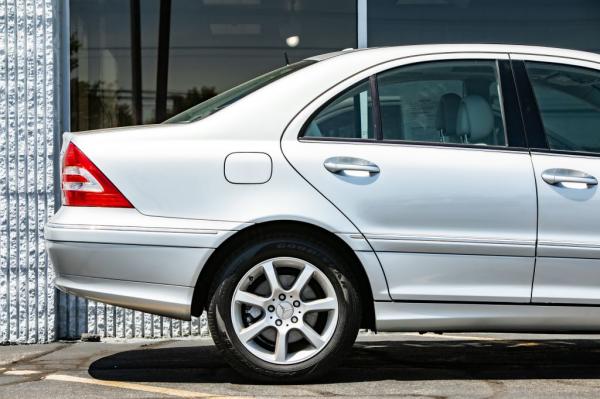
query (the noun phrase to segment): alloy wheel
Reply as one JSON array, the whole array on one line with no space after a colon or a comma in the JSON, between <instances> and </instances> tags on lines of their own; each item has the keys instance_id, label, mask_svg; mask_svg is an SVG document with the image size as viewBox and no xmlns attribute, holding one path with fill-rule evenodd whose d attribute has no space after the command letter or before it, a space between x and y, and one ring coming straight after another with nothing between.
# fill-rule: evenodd
<instances>
[{"instance_id":1,"label":"alloy wheel","mask_svg":"<svg viewBox=\"0 0 600 399\"><path fill-rule=\"evenodd\" d=\"M238 339L248 351L262 360L276 364L295 364L311 358L321 351L327 344L333 335L338 321L338 298L334 288L328 278L319 268L301 259L289 257L277 257L262 262L252 267L240 280L234 292L231 304L231 316L234 329Z\"/></svg>"}]
</instances>

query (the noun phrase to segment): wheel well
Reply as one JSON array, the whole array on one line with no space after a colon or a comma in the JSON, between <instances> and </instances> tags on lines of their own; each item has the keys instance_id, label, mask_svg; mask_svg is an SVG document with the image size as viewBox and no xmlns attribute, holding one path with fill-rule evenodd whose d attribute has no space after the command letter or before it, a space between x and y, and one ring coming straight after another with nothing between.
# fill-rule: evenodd
<instances>
[{"instance_id":1,"label":"wheel well","mask_svg":"<svg viewBox=\"0 0 600 399\"><path fill-rule=\"evenodd\" d=\"M338 251L351 266L356 273L356 279L362 306L362 317L361 328L375 329L374 305L373 296L367 275L360 261L352 249L338 236L320 227L308 223L293 221L274 221L255 224L237 232L218 247L209 258L203 268L195 285L192 303L192 315L199 316L208 304L209 291L219 268L228 256L236 247L253 238L260 233L287 232L293 232L311 237L315 237Z\"/></svg>"}]
</instances>

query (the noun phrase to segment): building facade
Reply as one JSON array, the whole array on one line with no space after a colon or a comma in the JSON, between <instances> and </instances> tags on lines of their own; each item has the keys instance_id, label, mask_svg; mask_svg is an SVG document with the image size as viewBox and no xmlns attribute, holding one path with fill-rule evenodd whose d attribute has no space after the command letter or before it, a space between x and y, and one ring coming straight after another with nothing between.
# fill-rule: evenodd
<instances>
[{"instance_id":1,"label":"building facade","mask_svg":"<svg viewBox=\"0 0 600 399\"><path fill-rule=\"evenodd\" d=\"M128 0L4 0L0 10L0 342L34 343L79 336L83 331L117 337L148 337L205 334L205 320L179 321L110 306L59 293L54 289L52 268L45 251L42 226L61 204L57 182L61 132L161 122L166 118L268 70L316 54L354 47L433 43L488 42L533 44L600 52L600 3L593 0Z\"/></svg>"}]
</instances>

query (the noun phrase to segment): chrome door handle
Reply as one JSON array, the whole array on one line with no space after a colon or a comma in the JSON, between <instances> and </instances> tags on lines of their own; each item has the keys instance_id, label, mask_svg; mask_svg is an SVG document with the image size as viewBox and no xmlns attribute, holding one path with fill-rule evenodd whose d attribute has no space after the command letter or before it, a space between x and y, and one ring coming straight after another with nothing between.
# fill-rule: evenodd
<instances>
[{"instance_id":1,"label":"chrome door handle","mask_svg":"<svg viewBox=\"0 0 600 399\"><path fill-rule=\"evenodd\" d=\"M375 164L369 161L363 159L351 157L332 157L325 160L324 165L325 169L332 173L337 174L346 171L357 171L366 172L370 175L379 173L380 171L379 167Z\"/></svg>"},{"instance_id":2,"label":"chrome door handle","mask_svg":"<svg viewBox=\"0 0 600 399\"><path fill-rule=\"evenodd\" d=\"M598 184L597 179L593 176L581 171L569 169L562 169L559 168L555 169L548 169L542 173L542 179L547 183L551 185L558 185L562 183L579 183L584 184L588 186L594 186Z\"/></svg>"}]
</instances>

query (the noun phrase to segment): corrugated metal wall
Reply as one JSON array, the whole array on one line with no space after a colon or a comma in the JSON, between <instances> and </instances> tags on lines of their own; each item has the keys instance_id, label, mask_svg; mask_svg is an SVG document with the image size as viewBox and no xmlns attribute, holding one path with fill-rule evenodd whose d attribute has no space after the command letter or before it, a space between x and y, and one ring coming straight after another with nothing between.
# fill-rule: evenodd
<instances>
[{"instance_id":1,"label":"corrugated metal wall","mask_svg":"<svg viewBox=\"0 0 600 399\"><path fill-rule=\"evenodd\" d=\"M194 335L208 335L207 322L205 316L194 318L190 321L183 321L131 310L87 300L62 293L58 294L57 300L57 338L75 338L86 332L97 334L103 337L113 337L120 338L143 337L151 338L164 337L174 337Z\"/></svg>"},{"instance_id":2,"label":"corrugated metal wall","mask_svg":"<svg viewBox=\"0 0 600 399\"><path fill-rule=\"evenodd\" d=\"M53 140L55 129L55 107L53 5L52 0L5 0L0 6L0 342L33 342L54 340L55 324L53 276L45 250L42 231L46 220L54 211L53 188Z\"/></svg>"},{"instance_id":3,"label":"corrugated metal wall","mask_svg":"<svg viewBox=\"0 0 600 399\"><path fill-rule=\"evenodd\" d=\"M158 337L207 334L205 317L185 322L133 311L85 300L57 292L53 285L53 272L46 253L43 237L43 226L54 210L54 164L57 160L53 147L58 125L60 87L55 79L60 42L56 30L60 25L56 6L59 0L4 0L0 5L0 343L8 342L29 343L51 341L58 338L75 338L85 331L111 337Z\"/></svg>"}]
</instances>

